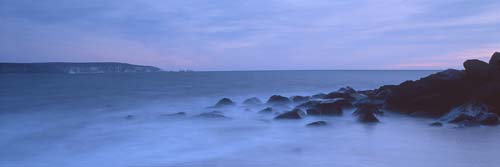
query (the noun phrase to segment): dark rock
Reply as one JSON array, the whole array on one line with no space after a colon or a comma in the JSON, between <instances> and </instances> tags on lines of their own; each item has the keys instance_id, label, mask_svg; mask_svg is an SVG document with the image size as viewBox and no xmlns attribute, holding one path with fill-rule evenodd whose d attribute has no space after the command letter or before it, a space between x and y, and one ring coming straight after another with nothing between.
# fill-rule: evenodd
<instances>
[{"instance_id":1,"label":"dark rock","mask_svg":"<svg viewBox=\"0 0 500 167\"><path fill-rule=\"evenodd\" d=\"M376 114L380 112L378 108L372 106L368 106L362 106L356 109L356 111L352 114L358 117L358 121L366 123L371 123L380 122L375 115Z\"/></svg>"},{"instance_id":2,"label":"dark rock","mask_svg":"<svg viewBox=\"0 0 500 167\"><path fill-rule=\"evenodd\" d=\"M268 113L273 113L273 109L271 107L267 107L267 108L261 110L257 113L263 113L261 114Z\"/></svg>"},{"instance_id":3,"label":"dark rock","mask_svg":"<svg viewBox=\"0 0 500 167\"><path fill-rule=\"evenodd\" d=\"M341 99L331 99L333 100L319 101L310 101L297 106L296 108L299 109L305 109L309 115L316 115L335 116L340 116L343 114L342 109L344 108L348 108L353 107L353 106L349 100Z\"/></svg>"},{"instance_id":4,"label":"dark rock","mask_svg":"<svg viewBox=\"0 0 500 167\"><path fill-rule=\"evenodd\" d=\"M351 101L355 99L355 98L351 96L351 95L347 93L337 92L332 92L328 94L323 98L328 99L334 99L339 98L346 99Z\"/></svg>"},{"instance_id":5,"label":"dark rock","mask_svg":"<svg viewBox=\"0 0 500 167\"><path fill-rule=\"evenodd\" d=\"M279 120L280 119L300 119L302 118L301 113L303 112L299 109L294 109L294 110L287 112L284 113L279 115L274 118L275 119Z\"/></svg>"},{"instance_id":6,"label":"dark rock","mask_svg":"<svg viewBox=\"0 0 500 167\"><path fill-rule=\"evenodd\" d=\"M291 98L292 102L297 104L299 103L303 103L309 101L311 97L307 96L292 96Z\"/></svg>"},{"instance_id":7,"label":"dark rock","mask_svg":"<svg viewBox=\"0 0 500 167\"><path fill-rule=\"evenodd\" d=\"M213 106L216 108L231 106L234 106L235 104L231 99L227 98L224 98L220 100Z\"/></svg>"},{"instance_id":8,"label":"dark rock","mask_svg":"<svg viewBox=\"0 0 500 167\"><path fill-rule=\"evenodd\" d=\"M436 127L440 127L444 125L440 122L434 122L429 125L431 126Z\"/></svg>"},{"instance_id":9,"label":"dark rock","mask_svg":"<svg viewBox=\"0 0 500 167\"><path fill-rule=\"evenodd\" d=\"M465 104L457 107L453 109L447 114L440 119L444 121L451 123L463 124L464 123L471 124L475 124L475 123L479 124L488 125L495 125L499 123L499 119L497 114L491 113L489 107L485 104L480 102L474 101Z\"/></svg>"},{"instance_id":10,"label":"dark rock","mask_svg":"<svg viewBox=\"0 0 500 167\"><path fill-rule=\"evenodd\" d=\"M496 70L500 70L500 52L495 52L491 57L489 61L489 65L494 69Z\"/></svg>"},{"instance_id":11,"label":"dark rock","mask_svg":"<svg viewBox=\"0 0 500 167\"><path fill-rule=\"evenodd\" d=\"M261 105L263 104L261 100L255 97L254 97L247 99L243 101L243 104L248 106L252 106Z\"/></svg>"},{"instance_id":12,"label":"dark rock","mask_svg":"<svg viewBox=\"0 0 500 167\"><path fill-rule=\"evenodd\" d=\"M178 112L176 113L168 114L165 116L172 117L177 117L186 116L186 113L184 112Z\"/></svg>"},{"instance_id":13,"label":"dark rock","mask_svg":"<svg viewBox=\"0 0 500 167\"><path fill-rule=\"evenodd\" d=\"M487 81L489 76L490 67L489 64L480 60L474 59L470 60L468 60L463 63L464 69L465 67L465 72L468 78L477 82L481 81L482 82Z\"/></svg>"},{"instance_id":14,"label":"dark rock","mask_svg":"<svg viewBox=\"0 0 500 167\"><path fill-rule=\"evenodd\" d=\"M227 119L229 118L223 115L220 112L216 111L212 111L214 112L202 113L194 117L201 118L216 119Z\"/></svg>"},{"instance_id":15,"label":"dark rock","mask_svg":"<svg viewBox=\"0 0 500 167\"><path fill-rule=\"evenodd\" d=\"M392 90L392 88L397 87L394 85L384 85L379 88L374 90L364 91L360 92L368 96L368 98L373 99L381 99L385 100L391 94Z\"/></svg>"},{"instance_id":16,"label":"dark rock","mask_svg":"<svg viewBox=\"0 0 500 167\"><path fill-rule=\"evenodd\" d=\"M385 101L386 100L376 99L369 98L366 98L359 100L355 102L354 101L354 106L356 107L369 106L373 107L380 108L384 105Z\"/></svg>"},{"instance_id":17,"label":"dark rock","mask_svg":"<svg viewBox=\"0 0 500 167\"><path fill-rule=\"evenodd\" d=\"M497 111L500 109L500 82L494 81L491 82L481 85L474 89L470 89L472 90L472 99L477 99L482 102L483 102L488 105L494 107L490 110ZM497 114L500 114L499 112L494 112Z\"/></svg>"},{"instance_id":18,"label":"dark rock","mask_svg":"<svg viewBox=\"0 0 500 167\"><path fill-rule=\"evenodd\" d=\"M312 99L321 99L325 98L326 94L322 93L317 93L319 94L316 94L312 96L311 95Z\"/></svg>"},{"instance_id":19,"label":"dark rock","mask_svg":"<svg viewBox=\"0 0 500 167\"><path fill-rule=\"evenodd\" d=\"M325 126L329 124L325 121L317 121L310 123L305 126L312 127L314 127Z\"/></svg>"},{"instance_id":20,"label":"dark rock","mask_svg":"<svg viewBox=\"0 0 500 167\"><path fill-rule=\"evenodd\" d=\"M338 93L351 94L357 93L356 92L356 90L348 86L347 87L339 88L341 89L337 90Z\"/></svg>"},{"instance_id":21,"label":"dark rock","mask_svg":"<svg viewBox=\"0 0 500 167\"><path fill-rule=\"evenodd\" d=\"M465 73L462 71L451 69L436 73L416 81L407 81L390 89L391 93L388 95L385 106L393 110L410 113L417 112L423 115L436 116L441 116L455 106L462 104L467 101L470 87L471 87L470 83L465 78Z\"/></svg>"},{"instance_id":22,"label":"dark rock","mask_svg":"<svg viewBox=\"0 0 500 167\"><path fill-rule=\"evenodd\" d=\"M278 95L274 95L272 96L268 99L267 104L272 105L289 105L291 102L289 98Z\"/></svg>"}]
</instances>

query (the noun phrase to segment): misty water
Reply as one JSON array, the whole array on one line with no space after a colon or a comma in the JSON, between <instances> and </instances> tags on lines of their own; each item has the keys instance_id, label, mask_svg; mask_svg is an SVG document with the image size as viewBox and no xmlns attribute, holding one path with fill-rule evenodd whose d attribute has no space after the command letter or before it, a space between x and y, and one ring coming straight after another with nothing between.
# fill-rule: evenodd
<instances>
[{"instance_id":1,"label":"misty water","mask_svg":"<svg viewBox=\"0 0 500 167\"><path fill-rule=\"evenodd\" d=\"M428 126L434 119L411 117L394 113L388 113L380 117L381 124L360 124L348 112L341 117L307 117L301 120L285 121L273 120L274 115L256 113L260 108L247 108L240 106L221 110L231 120L192 118L197 114L212 110L204 108L214 104L221 98L228 97L241 104L245 98L258 97L264 102L270 95L279 94L289 96L331 92L347 85L359 90L376 88L385 84L397 84L406 80L420 78L435 71L264 71L259 72L212 72L100 74L14 74L0 75L0 166L44 167L65 166L85 167L94 166L118 167L129 166L146 167L249 166L272 166L276 167L313 166L374 167L390 166L465 167L491 167L500 165L500 127L483 126L468 128L455 128L452 124L441 127ZM325 120L330 124L325 127L304 127L308 123L316 120ZM169 117L165 115L178 112L187 112L187 117Z\"/></svg>"}]
</instances>

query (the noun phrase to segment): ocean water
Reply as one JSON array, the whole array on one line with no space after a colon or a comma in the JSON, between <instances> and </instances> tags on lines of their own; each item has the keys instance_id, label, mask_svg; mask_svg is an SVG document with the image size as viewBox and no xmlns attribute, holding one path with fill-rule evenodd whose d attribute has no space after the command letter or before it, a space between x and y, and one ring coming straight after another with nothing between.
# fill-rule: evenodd
<instances>
[{"instance_id":1,"label":"ocean water","mask_svg":"<svg viewBox=\"0 0 500 167\"><path fill-rule=\"evenodd\" d=\"M470 128L455 128L452 124L437 128L428 126L434 120L427 118L415 118L393 113L380 117L381 124L359 124L348 112L341 117L308 117L302 120L286 121L272 121L274 115L256 114L261 108L247 108L240 106L221 110L231 120L193 118L198 113L212 111L206 107L215 104L220 98L228 97L239 103L250 97L259 97L263 102L271 95L308 95L331 92L346 85L359 90L376 88L385 84L397 84L406 80L417 79L436 71L261 71L255 72L132 73L124 74L0 74L0 167L52 167L56 166L75 167L101 166L106 167L201 167L272 166L276 167L315 166L372 167L403 166L414 167L426 166L431 167L492 167L500 165L500 127L483 126ZM325 127L309 128L304 125L317 120L325 120L330 124ZM169 117L164 115L178 112L187 112L187 117Z\"/></svg>"}]
</instances>

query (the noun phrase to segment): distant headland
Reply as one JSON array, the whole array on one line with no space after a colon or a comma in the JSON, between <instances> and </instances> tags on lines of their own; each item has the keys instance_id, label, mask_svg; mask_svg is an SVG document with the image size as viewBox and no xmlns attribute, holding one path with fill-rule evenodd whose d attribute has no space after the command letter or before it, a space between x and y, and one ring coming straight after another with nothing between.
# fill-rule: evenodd
<instances>
[{"instance_id":1,"label":"distant headland","mask_svg":"<svg viewBox=\"0 0 500 167\"><path fill-rule=\"evenodd\" d=\"M132 64L112 62L93 62L83 63L61 62L52 62L48 63L0 63L0 73L65 73L69 74L92 73L124 73L147 72L157 72L162 71L161 69L153 66L134 65Z\"/></svg>"}]
</instances>

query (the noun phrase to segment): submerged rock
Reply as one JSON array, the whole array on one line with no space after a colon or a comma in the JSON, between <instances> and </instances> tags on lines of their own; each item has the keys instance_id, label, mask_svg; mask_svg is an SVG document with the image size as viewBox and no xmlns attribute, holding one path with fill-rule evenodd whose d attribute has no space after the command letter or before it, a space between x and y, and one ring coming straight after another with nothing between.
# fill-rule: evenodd
<instances>
[{"instance_id":1,"label":"submerged rock","mask_svg":"<svg viewBox=\"0 0 500 167\"><path fill-rule=\"evenodd\" d=\"M230 106L234 106L235 104L231 99L227 98L224 98L220 100L213 106L216 108L218 108Z\"/></svg>"},{"instance_id":2,"label":"submerged rock","mask_svg":"<svg viewBox=\"0 0 500 167\"><path fill-rule=\"evenodd\" d=\"M164 116L173 117L181 117L186 116L186 113L184 112L176 112L178 113L167 114Z\"/></svg>"},{"instance_id":3,"label":"submerged rock","mask_svg":"<svg viewBox=\"0 0 500 167\"><path fill-rule=\"evenodd\" d=\"M248 106L252 106L261 105L263 104L261 100L256 97L251 97L253 98L249 98L243 101L243 104Z\"/></svg>"},{"instance_id":4,"label":"submerged rock","mask_svg":"<svg viewBox=\"0 0 500 167\"><path fill-rule=\"evenodd\" d=\"M287 112L284 113L279 115L274 118L275 119L279 120L280 119L300 119L303 117L301 116L302 110L298 109L294 109L294 110Z\"/></svg>"},{"instance_id":5,"label":"submerged rock","mask_svg":"<svg viewBox=\"0 0 500 167\"><path fill-rule=\"evenodd\" d=\"M441 120L446 122L460 124L464 124L468 125L472 124L495 125L499 124L499 120L498 115L495 114L490 112L490 110L488 106L484 104L479 102L473 101L457 107L453 109L447 114L445 116L441 117Z\"/></svg>"},{"instance_id":6,"label":"submerged rock","mask_svg":"<svg viewBox=\"0 0 500 167\"><path fill-rule=\"evenodd\" d=\"M261 114L266 114L273 113L273 108L269 107L266 108L259 111L257 112Z\"/></svg>"},{"instance_id":7,"label":"submerged rock","mask_svg":"<svg viewBox=\"0 0 500 167\"><path fill-rule=\"evenodd\" d=\"M268 100L266 104L273 105L285 105L285 106L290 104L291 102L292 101L288 98L283 96L278 95L274 95L272 96L268 99Z\"/></svg>"},{"instance_id":8,"label":"submerged rock","mask_svg":"<svg viewBox=\"0 0 500 167\"><path fill-rule=\"evenodd\" d=\"M325 121L317 121L310 123L305 126L312 127L314 127L325 126L329 124Z\"/></svg>"},{"instance_id":9,"label":"submerged rock","mask_svg":"<svg viewBox=\"0 0 500 167\"><path fill-rule=\"evenodd\" d=\"M444 125L440 122L434 122L429 125L431 126L436 127L440 127Z\"/></svg>"},{"instance_id":10,"label":"submerged rock","mask_svg":"<svg viewBox=\"0 0 500 167\"><path fill-rule=\"evenodd\" d=\"M221 112L217 111L212 111L214 112L202 113L200 114L195 116L195 117L200 118L218 119L227 119L229 118L223 115L222 114Z\"/></svg>"}]
</instances>

